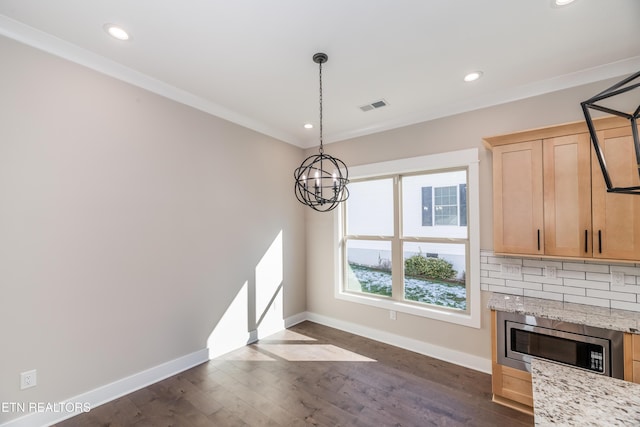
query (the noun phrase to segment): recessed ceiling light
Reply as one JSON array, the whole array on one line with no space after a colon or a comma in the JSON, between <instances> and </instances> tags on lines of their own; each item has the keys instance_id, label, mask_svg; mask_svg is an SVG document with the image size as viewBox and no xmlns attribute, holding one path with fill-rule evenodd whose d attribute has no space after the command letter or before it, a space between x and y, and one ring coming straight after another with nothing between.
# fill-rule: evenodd
<instances>
[{"instance_id":1,"label":"recessed ceiling light","mask_svg":"<svg viewBox=\"0 0 640 427\"><path fill-rule=\"evenodd\" d=\"M104 26L105 31L111 36L119 40L124 41L130 40L130 36L125 30L120 27L116 25L107 23Z\"/></svg>"},{"instance_id":2,"label":"recessed ceiling light","mask_svg":"<svg viewBox=\"0 0 640 427\"><path fill-rule=\"evenodd\" d=\"M481 71L476 71L468 74L464 77L464 81L467 82L471 82L479 79L483 74Z\"/></svg>"},{"instance_id":3,"label":"recessed ceiling light","mask_svg":"<svg viewBox=\"0 0 640 427\"><path fill-rule=\"evenodd\" d=\"M313 127L314 126L310 123L306 123L305 125L304 123L304 128L307 129L312 129Z\"/></svg>"},{"instance_id":4,"label":"recessed ceiling light","mask_svg":"<svg viewBox=\"0 0 640 427\"><path fill-rule=\"evenodd\" d=\"M555 0L555 4L558 6L564 6L569 4L575 1L576 0Z\"/></svg>"}]
</instances>

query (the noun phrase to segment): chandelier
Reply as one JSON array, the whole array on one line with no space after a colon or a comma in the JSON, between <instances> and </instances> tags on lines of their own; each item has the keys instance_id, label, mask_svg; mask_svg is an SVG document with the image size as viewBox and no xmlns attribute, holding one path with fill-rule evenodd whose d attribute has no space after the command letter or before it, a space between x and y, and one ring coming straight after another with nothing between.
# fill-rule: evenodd
<instances>
[{"instance_id":1,"label":"chandelier","mask_svg":"<svg viewBox=\"0 0 640 427\"><path fill-rule=\"evenodd\" d=\"M616 84L581 103L582 108L591 139L607 188L607 192L615 193L640 194L640 186L622 187L614 186L611 177L610 172L607 167L604 155L599 142L597 133L590 113L590 109L596 110L625 118L630 122L636 155L636 162L638 166L638 172L640 177L640 138L638 132L638 119L640 116L640 105L636 108L634 103L632 108L636 109L631 113L627 113L604 105L600 102L610 98L621 95L634 89L640 87L640 82L631 83L640 77L640 71L617 83Z\"/></svg>"},{"instance_id":2,"label":"chandelier","mask_svg":"<svg viewBox=\"0 0 640 427\"><path fill-rule=\"evenodd\" d=\"M306 158L301 165L294 171L295 183L294 192L299 201L317 211L325 212L332 210L348 198L349 192L346 186L348 182L348 171L346 165L340 160L324 153L323 144L323 119L322 64L328 61L328 56L324 53L316 53L313 57L313 61L319 65L319 85L320 115L319 134L320 138L319 153Z\"/></svg>"}]
</instances>

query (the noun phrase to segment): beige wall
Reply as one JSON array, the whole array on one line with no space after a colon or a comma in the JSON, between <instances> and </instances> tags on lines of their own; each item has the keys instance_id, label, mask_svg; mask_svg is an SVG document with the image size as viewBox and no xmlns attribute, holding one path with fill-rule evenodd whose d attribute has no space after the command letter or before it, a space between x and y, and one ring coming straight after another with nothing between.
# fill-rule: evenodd
<instances>
[{"instance_id":1,"label":"beige wall","mask_svg":"<svg viewBox=\"0 0 640 427\"><path fill-rule=\"evenodd\" d=\"M469 148L479 147L480 156L480 199L481 249L492 249L492 202L491 153L482 145L482 138L522 130L575 121L583 120L579 103L610 86L615 80L590 85L423 123L325 146L325 152L343 160L348 166L352 166ZM332 252L333 217L310 213L307 218L307 309L311 312L344 322L372 328L383 333L392 333L456 351L487 359L491 358L489 320L489 313L483 300L482 326L480 330L399 313L396 321L389 320L389 314L385 310L335 299ZM330 123L326 123L326 129L330 128ZM308 155L315 150L307 150ZM377 114L373 111L365 114Z\"/></svg>"},{"instance_id":2,"label":"beige wall","mask_svg":"<svg viewBox=\"0 0 640 427\"><path fill-rule=\"evenodd\" d=\"M241 327L245 332L255 328L256 317L254 303L256 266L282 231L284 317L305 311L304 207L294 198L292 173L302 160L304 151L0 36L0 287L0 402L56 402L206 347L208 337L245 281L248 287L247 316ZM38 369L38 387L19 391L19 372ZM12 415L0 414L0 422Z\"/></svg>"},{"instance_id":3,"label":"beige wall","mask_svg":"<svg viewBox=\"0 0 640 427\"><path fill-rule=\"evenodd\" d=\"M306 154L296 148L7 39L0 37L0 258L0 401L56 402L206 347L209 336L245 282L249 287L245 331L255 328L256 267L282 231L284 306L282 310L285 317L307 311L482 357L490 358L487 312L483 313L483 328L478 330L402 315L393 323L385 311L333 299L333 217L303 208L292 194L292 172ZM577 104L610 84L606 82L329 145L325 149L351 166L480 146L481 174L481 247L492 249L490 156L481 143L481 137L582 119ZM20 371L38 369L38 387L23 391L17 390Z\"/></svg>"}]
</instances>

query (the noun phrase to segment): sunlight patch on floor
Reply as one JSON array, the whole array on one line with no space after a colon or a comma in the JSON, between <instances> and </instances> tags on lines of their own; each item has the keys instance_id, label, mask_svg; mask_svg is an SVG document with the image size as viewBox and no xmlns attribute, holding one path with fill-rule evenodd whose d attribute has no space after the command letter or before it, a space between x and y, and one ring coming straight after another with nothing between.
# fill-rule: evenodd
<instances>
[{"instance_id":1,"label":"sunlight patch on floor","mask_svg":"<svg viewBox=\"0 0 640 427\"><path fill-rule=\"evenodd\" d=\"M249 345L250 346L245 346L218 358L218 360L243 361L275 361L276 359L268 355L263 352L259 351L253 346Z\"/></svg>"},{"instance_id":2,"label":"sunlight patch on floor","mask_svg":"<svg viewBox=\"0 0 640 427\"><path fill-rule=\"evenodd\" d=\"M375 360L341 348L330 344L267 344L259 343L255 346L288 361L337 361L368 362L375 362Z\"/></svg>"},{"instance_id":3,"label":"sunlight patch on floor","mask_svg":"<svg viewBox=\"0 0 640 427\"><path fill-rule=\"evenodd\" d=\"M259 340L262 343L278 342L287 341L318 341L315 339L307 336L290 330L282 330L267 337Z\"/></svg>"}]
</instances>

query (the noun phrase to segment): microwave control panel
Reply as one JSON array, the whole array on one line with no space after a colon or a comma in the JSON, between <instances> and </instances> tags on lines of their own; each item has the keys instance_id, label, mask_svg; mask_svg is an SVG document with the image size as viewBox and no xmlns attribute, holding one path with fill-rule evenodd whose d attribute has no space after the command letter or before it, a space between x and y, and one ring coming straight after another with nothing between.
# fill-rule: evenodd
<instances>
[{"instance_id":1,"label":"microwave control panel","mask_svg":"<svg viewBox=\"0 0 640 427\"><path fill-rule=\"evenodd\" d=\"M600 350L591 350L590 353L590 370L596 371L599 372L603 372L604 370L603 359L603 352Z\"/></svg>"}]
</instances>

